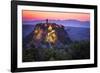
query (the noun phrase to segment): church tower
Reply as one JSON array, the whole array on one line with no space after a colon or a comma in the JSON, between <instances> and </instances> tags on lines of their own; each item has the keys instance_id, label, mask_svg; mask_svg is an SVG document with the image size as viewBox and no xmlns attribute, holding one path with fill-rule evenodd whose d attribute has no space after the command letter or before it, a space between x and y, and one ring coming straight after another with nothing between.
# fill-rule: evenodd
<instances>
[{"instance_id":1,"label":"church tower","mask_svg":"<svg viewBox=\"0 0 100 73\"><path fill-rule=\"evenodd\" d=\"M48 19L46 19L46 24L48 24Z\"/></svg>"}]
</instances>

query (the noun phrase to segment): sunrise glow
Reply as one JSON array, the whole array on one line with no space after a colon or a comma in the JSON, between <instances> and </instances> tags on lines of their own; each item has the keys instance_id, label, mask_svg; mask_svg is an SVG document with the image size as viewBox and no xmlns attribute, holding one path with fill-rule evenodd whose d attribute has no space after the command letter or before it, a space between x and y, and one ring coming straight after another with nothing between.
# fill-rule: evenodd
<instances>
[{"instance_id":1,"label":"sunrise glow","mask_svg":"<svg viewBox=\"0 0 100 73\"><path fill-rule=\"evenodd\" d=\"M34 20L32 19L37 20L42 20L46 19L57 20L64 20L73 19L81 21L89 21L90 19L90 14L88 13L81 13L69 12L71 13L67 12L69 13L65 12L50 12L44 11L46 12L40 11L34 11L30 10L32 11L28 10L23 10L22 13L22 18L25 20Z\"/></svg>"}]
</instances>

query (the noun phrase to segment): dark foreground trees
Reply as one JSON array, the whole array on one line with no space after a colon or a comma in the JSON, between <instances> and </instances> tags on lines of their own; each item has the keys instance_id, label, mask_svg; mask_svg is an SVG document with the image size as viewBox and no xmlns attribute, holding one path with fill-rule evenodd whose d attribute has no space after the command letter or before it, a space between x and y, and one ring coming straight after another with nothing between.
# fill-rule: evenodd
<instances>
[{"instance_id":1,"label":"dark foreground trees","mask_svg":"<svg viewBox=\"0 0 100 73\"><path fill-rule=\"evenodd\" d=\"M53 48L52 49L46 48L26 48L28 49L23 48L23 56L22 59L23 57L23 62L27 62L38 61L48 61L63 60L69 60L84 59L89 59L90 57L90 42L88 41L82 41L78 42L80 41L76 42L78 41L72 43L68 45L67 44L65 48L59 48L61 49Z\"/></svg>"}]
</instances>

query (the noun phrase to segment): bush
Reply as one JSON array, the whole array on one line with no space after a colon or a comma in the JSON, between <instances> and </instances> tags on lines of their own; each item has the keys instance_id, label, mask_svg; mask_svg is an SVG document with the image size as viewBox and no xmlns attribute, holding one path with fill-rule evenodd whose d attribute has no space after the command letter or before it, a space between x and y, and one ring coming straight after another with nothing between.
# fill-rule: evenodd
<instances>
[{"instance_id":1,"label":"bush","mask_svg":"<svg viewBox=\"0 0 100 73\"><path fill-rule=\"evenodd\" d=\"M66 43L66 47L62 49L52 48L53 49L41 48L37 48L23 49L23 62L39 61L48 61L63 60L68 60L83 59L89 59L90 57L90 42L88 41L79 41L77 42L78 41L74 42L68 45Z\"/></svg>"},{"instance_id":2,"label":"bush","mask_svg":"<svg viewBox=\"0 0 100 73\"><path fill-rule=\"evenodd\" d=\"M63 49L59 49L61 50L56 50L54 56L55 60L67 60L72 59L72 58L71 54L70 54Z\"/></svg>"},{"instance_id":3,"label":"bush","mask_svg":"<svg viewBox=\"0 0 100 73\"><path fill-rule=\"evenodd\" d=\"M69 47L73 56L73 59L89 59L90 57L90 42L88 41L81 41L79 42L73 42L72 45L71 43Z\"/></svg>"}]
</instances>

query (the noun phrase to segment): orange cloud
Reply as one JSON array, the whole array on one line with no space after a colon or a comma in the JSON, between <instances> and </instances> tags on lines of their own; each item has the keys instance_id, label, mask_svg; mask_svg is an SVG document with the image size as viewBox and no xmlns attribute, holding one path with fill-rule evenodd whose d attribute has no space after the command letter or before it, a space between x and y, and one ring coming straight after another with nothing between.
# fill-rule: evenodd
<instances>
[{"instance_id":1,"label":"orange cloud","mask_svg":"<svg viewBox=\"0 0 100 73\"><path fill-rule=\"evenodd\" d=\"M36 11L28 10L24 10L23 9L22 14L23 19L30 19L28 20L33 19L40 19L41 20L46 19L50 19L61 20L74 19L82 21L89 21L90 19L90 14L88 13L82 13L68 12L54 12L40 11Z\"/></svg>"}]
</instances>

